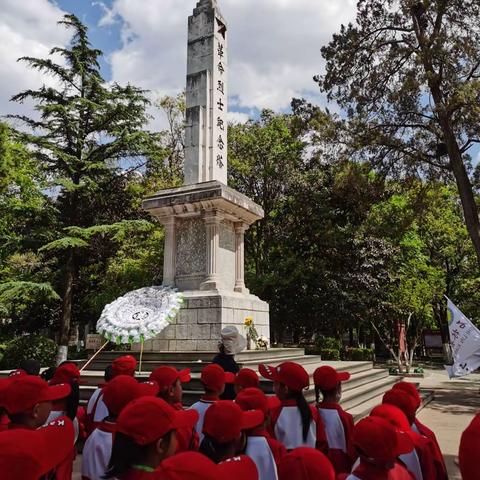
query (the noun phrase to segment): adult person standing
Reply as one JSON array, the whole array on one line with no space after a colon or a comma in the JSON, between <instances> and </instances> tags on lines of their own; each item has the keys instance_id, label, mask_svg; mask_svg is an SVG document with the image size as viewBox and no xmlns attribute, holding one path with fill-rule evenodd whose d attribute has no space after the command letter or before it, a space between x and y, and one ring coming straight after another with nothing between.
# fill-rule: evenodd
<instances>
[{"instance_id":1,"label":"adult person standing","mask_svg":"<svg viewBox=\"0 0 480 480\"><path fill-rule=\"evenodd\" d=\"M246 348L246 340L239 332L235 326L228 326L221 330L221 340L219 344L219 353L213 358L212 363L217 364L222 367L225 372L229 372L235 375L241 370L235 359L235 355L239 353ZM226 384L224 393L219 398L223 400L234 400L236 396L235 390L233 384Z\"/></svg>"}]
</instances>

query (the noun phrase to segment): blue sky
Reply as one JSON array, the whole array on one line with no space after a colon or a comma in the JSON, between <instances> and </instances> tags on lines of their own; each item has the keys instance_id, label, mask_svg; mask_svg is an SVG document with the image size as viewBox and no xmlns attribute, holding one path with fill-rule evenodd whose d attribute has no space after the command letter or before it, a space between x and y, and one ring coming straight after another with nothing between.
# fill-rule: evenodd
<instances>
[{"instance_id":1,"label":"blue sky","mask_svg":"<svg viewBox=\"0 0 480 480\"><path fill-rule=\"evenodd\" d=\"M45 78L15 61L24 54L45 57L53 46L64 44L69 40L69 33L55 24L65 12L73 12L89 26L91 42L105 52L102 69L105 78L124 84L128 82L151 91L152 99L178 94L185 88L187 19L198 0L1 0L0 35L0 113L31 113L31 105L14 105L7 100L21 89L37 87ZM312 77L321 72L324 66L319 50L341 26L354 19L357 0L217 0L229 27L229 100L230 120L244 121L266 107L278 112L288 110L292 97L303 97L323 107L326 103ZM152 110L154 130L165 126L165 120L159 111ZM471 152L476 159L480 153L477 148Z\"/></svg>"}]
</instances>

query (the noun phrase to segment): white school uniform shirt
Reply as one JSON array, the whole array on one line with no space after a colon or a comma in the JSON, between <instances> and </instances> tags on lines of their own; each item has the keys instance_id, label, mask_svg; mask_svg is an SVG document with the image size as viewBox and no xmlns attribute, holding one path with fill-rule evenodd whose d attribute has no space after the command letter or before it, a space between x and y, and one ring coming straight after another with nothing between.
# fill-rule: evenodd
<instances>
[{"instance_id":1,"label":"white school uniform shirt","mask_svg":"<svg viewBox=\"0 0 480 480\"><path fill-rule=\"evenodd\" d=\"M112 450L113 438L113 434L100 428L96 428L88 438L84 446L82 457L82 477L86 477L90 480L101 480L107 469L110 459Z\"/></svg>"},{"instance_id":2,"label":"white school uniform shirt","mask_svg":"<svg viewBox=\"0 0 480 480\"><path fill-rule=\"evenodd\" d=\"M245 454L251 458L254 462L256 464L259 475L259 480L278 480L278 474L275 461L269 445L265 437L261 436L252 436L247 438L247 444Z\"/></svg>"},{"instance_id":3,"label":"white school uniform shirt","mask_svg":"<svg viewBox=\"0 0 480 480\"><path fill-rule=\"evenodd\" d=\"M199 415L199 418L195 426L195 429L199 437L199 444L200 446L204 438L203 429L205 414L208 409L214 402L209 400L200 400L191 406L190 409L193 409L197 411Z\"/></svg>"},{"instance_id":4,"label":"white school uniform shirt","mask_svg":"<svg viewBox=\"0 0 480 480\"><path fill-rule=\"evenodd\" d=\"M329 449L340 450L347 454L346 437L344 427L337 409L318 408L319 413L323 421Z\"/></svg>"},{"instance_id":5,"label":"white school uniform shirt","mask_svg":"<svg viewBox=\"0 0 480 480\"><path fill-rule=\"evenodd\" d=\"M288 451L303 446L314 448L316 447L316 424L314 420L311 421L306 441L304 441L301 415L297 406L283 406L274 428L275 438L283 444Z\"/></svg>"},{"instance_id":6,"label":"white school uniform shirt","mask_svg":"<svg viewBox=\"0 0 480 480\"><path fill-rule=\"evenodd\" d=\"M103 393L101 388L97 388L91 397L87 405L87 415L94 413L93 422L102 422L105 418L109 416L109 412L103 400Z\"/></svg>"}]
</instances>

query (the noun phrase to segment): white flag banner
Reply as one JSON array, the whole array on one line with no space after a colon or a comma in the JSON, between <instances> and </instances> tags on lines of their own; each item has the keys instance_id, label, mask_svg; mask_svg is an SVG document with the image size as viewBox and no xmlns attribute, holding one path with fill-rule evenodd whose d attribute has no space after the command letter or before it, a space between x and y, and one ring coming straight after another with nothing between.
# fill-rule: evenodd
<instances>
[{"instance_id":1,"label":"white flag banner","mask_svg":"<svg viewBox=\"0 0 480 480\"><path fill-rule=\"evenodd\" d=\"M461 377L472 373L480 367L480 331L447 297L448 303L447 307L448 313L450 340L452 352L454 364L445 366L450 378Z\"/></svg>"}]
</instances>

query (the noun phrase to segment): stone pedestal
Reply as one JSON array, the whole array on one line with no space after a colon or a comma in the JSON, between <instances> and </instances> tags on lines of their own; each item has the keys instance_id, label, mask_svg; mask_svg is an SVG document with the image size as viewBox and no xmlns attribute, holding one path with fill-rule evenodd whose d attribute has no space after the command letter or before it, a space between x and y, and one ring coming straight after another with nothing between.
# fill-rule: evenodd
<instances>
[{"instance_id":1,"label":"stone pedestal","mask_svg":"<svg viewBox=\"0 0 480 480\"><path fill-rule=\"evenodd\" d=\"M245 317L252 316L255 320L256 327L259 334L269 339L269 307L267 303L262 301L255 296L235 293L222 293L198 291L184 291L185 304L176 319L175 323L171 325L155 339L145 342L143 351L213 351L217 350L220 337L220 330L227 325L236 325L239 331L245 335L243 324ZM133 350L139 351L140 345L134 345Z\"/></svg>"},{"instance_id":2,"label":"stone pedestal","mask_svg":"<svg viewBox=\"0 0 480 480\"><path fill-rule=\"evenodd\" d=\"M221 329L227 325L237 325L242 332L244 319L252 315L259 334L269 339L269 305L248 292L244 279L244 235L249 226L264 215L262 209L248 198L217 180L163 191L144 200L143 207L161 222L165 227L164 284L177 287L185 296L185 305L177 319L177 323L169 327L156 339L146 343L145 348L149 350L189 351L216 349Z\"/></svg>"}]
</instances>

